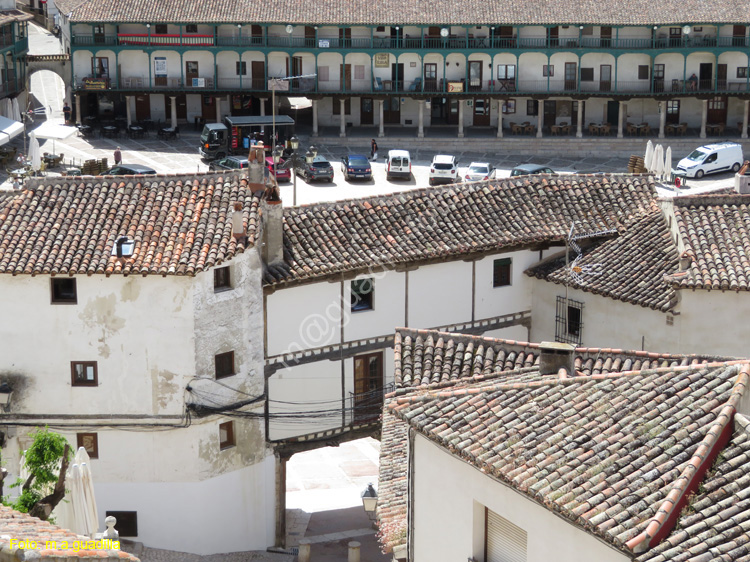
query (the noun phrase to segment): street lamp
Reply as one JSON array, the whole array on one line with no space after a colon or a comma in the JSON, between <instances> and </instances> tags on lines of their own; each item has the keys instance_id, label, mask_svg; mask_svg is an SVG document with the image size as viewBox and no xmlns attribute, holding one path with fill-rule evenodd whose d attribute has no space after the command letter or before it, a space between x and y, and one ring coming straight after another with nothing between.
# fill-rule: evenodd
<instances>
[{"instance_id":1,"label":"street lamp","mask_svg":"<svg viewBox=\"0 0 750 562\"><path fill-rule=\"evenodd\" d=\"M375 521L375 513L377 505L378 496L376 491L373 486L370 482L367 486L361 495L364 509L371 521Z\"/></svg>"},{"instance_id":2,"label":"street lamp","mask_svg":"<svg viewBox=\"0 0 750 562\"><path fill-rule=\"evenodd\" d=\"M317 155L318 151L315 146L310 146L304 156L300 155L297 151L299 147L299 140L296 136L292 136L288 142L288 146L292 151L292 152L284 163L284 168L290 168L293 178L293 206L297 205L296 193L297 189L296 182L297 175L296 171L303 163L312 164L314 159ZM274 160L275 158L275 151L274 153Z\"/></svg>"}]
</instances>

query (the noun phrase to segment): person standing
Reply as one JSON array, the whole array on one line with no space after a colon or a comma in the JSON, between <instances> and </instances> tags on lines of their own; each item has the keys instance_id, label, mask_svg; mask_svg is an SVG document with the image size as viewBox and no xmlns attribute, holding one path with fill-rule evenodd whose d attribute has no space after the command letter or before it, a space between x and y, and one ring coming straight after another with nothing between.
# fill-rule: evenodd
<instances>
[{"instance_id":1,"label":"person standing","mask_svg":"<svg viewBox=\"0 0 750 562\"><path fill-rule=\"evenodd\" d=\"M64 103L63 109L65 124L67 124L70 122L71 114L71 109L66 100Z\"/></svg>"},{"instance_id":2,"label":"person standing","mask_svg":"<svg viewBox=\"0 0 750 562\"><path fill-rule=\"evenodd\" d=\"M378 146L374 138L371 141L371 160L377 160L377 156Z\"/></svg>"},{"instance_id":3,"label":"person standing","mask_svg":"<svg viewBox=\"0 0 750 562\"><path fill-rule=\"evenodd\" d=\"M119 145L114 152L114 161L115 165L117 165L121 164L122 160L122 156L121 151Z\"/></svg>"}]
</instances>

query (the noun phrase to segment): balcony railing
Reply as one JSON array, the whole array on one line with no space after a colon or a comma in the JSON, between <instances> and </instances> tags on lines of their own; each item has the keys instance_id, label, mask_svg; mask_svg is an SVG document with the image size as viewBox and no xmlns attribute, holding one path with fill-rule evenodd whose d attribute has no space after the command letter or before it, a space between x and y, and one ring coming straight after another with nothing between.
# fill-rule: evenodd
<instances>
[{"instance_id":1,"label":"balcony railing","mask_svg":"<svg viewBox=\"0 0 750 562\"><path fill-rule=\"evenodd\" d=\"M450 79L407 80L357 79L343 82L339 80L317 81L313 78L289 80L287 93L304 95L313 93L328 94L373 95L393 93L406 96L435 96L476 94L481 95L507 94L516 96L543 94L570 95L574 94L607 95L623 94L640 95L750 92L750 83L746 80L668 80L660 79L627 81L601 80L594 81L551 77L537 80L505 79L482 80ZM105 77L88 76L83 78L75 77L76 88L80 90L97 90L110 89L130 91L165 90L195 92L215 91L268 92L268 78L264 77L202 77L188 80L181 77L152 77L150 83L148 77L121 77L118 81Z\"/></svg>"},{"instance_id":2,"label":"balcony railing","mask_svg":"<svg viewBox=\"0 0 750 562\"><path fill-rule=\"evenodd\" d=\"M457 49L486 50L525 50L544 49L561 50L580 49L595 50L600 49L613 50L718 48L745 48L750 46L750 37L684 36L679 37L619 38L595 37L582 36L574 38L498 36L475 37L471 35L442 37L438 36L366 37L343 38L339 37L300 37L265 35L261 36L241 35L233 36L209 35L147 34L92 35L74 34L71 39L74 46L149 46L153 47L170 46L244 47L324 50L337 49L420 50L429 49L453 50Z\"/></svg>"}]
</instances>

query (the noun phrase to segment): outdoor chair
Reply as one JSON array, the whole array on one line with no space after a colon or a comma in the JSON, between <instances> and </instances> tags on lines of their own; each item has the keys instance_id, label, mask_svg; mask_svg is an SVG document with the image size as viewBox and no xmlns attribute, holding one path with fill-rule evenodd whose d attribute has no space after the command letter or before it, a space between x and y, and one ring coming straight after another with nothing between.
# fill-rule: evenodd
<instances>
[{"instance_id":1,"label":"outdoor chair","mask_svg":"<svg viewBox=\"0 0 750 562\"><path fill-rule=\"evenodd\" d=\"M421 91L421 77L417 77L413 82L409 88L409 91Z\"/></svg>"},{"instance_id":2,"label":"outdoor chair","mask_svg":"<svg viewBox=\"0 0 750 562\"><path fill-rule=\"evenodd\" d=\"M636 136L638 132L638 130L634 125L630 123L626 123L626 131L628 135Z\"/></svg>"},{"instance_id":3,"label":"outdoor chair","mask_svg":"<svg viewBox=\"0 0 750 562\"><path fill-rule=\"evenodd\" d=\"M599 127L599 134L602 135L610 135L612 126L610 123L606 123Z\"/></svg>"},{"instance_id":4,"label":"outdoor chair","mask_svg":"<svg viewBox=\"0 0 750 562\"><path fill-rule=\"evenodd\" d=\"M511 129L511 133L514 134L522 134L523 132L523 127L514 122L510 122L509 125Z\"/></svg>"}]
</instances>

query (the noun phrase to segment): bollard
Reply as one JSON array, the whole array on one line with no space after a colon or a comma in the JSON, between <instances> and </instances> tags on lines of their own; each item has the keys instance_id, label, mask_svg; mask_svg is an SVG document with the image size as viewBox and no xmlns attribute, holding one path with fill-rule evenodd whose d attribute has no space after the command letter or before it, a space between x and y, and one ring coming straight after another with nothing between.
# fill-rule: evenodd
<instances>
[{"instance_id":1,"label":"bollard","mask_svg":"<svg viewBox=\"0 0 750 562\"><path fill-rule=\"evenodd\" d=\"M361 545L360 542L352 541L348 543L348 562L360 562L360 549Z\"/></svg>"},{"instance_id":2,"label":"bollard","mask_svg":"<svg viewBox=\"0 0 750 562\"><path fill-rule=\"evenodd\" d=\"M310 562L310 543L309 539L300 539L298 547L298 562Z\"/></svg>"}]
</instances>

